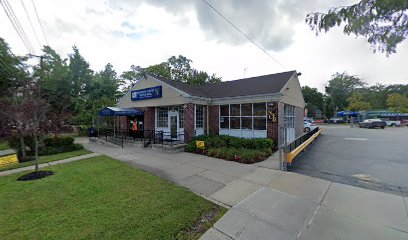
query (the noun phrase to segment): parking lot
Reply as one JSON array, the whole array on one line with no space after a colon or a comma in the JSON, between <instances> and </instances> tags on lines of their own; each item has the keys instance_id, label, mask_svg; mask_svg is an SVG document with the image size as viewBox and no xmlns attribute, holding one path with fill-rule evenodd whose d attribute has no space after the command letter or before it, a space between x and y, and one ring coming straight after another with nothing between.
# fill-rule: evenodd
<instances>
[{"instance_id":1,"label":"parking lot","mask_svg":"<svg viewBox=\"0 0 408 240\"><path fill-rule=\"evenodd\" d=\"M327 125L322 127L324 133L301 154L296 158L289 170L295 172L332 181L400 195L408 196L408 127L377 129L363 129L356 127L352 128L344 125Z\"/></svg>"}]
</instances>

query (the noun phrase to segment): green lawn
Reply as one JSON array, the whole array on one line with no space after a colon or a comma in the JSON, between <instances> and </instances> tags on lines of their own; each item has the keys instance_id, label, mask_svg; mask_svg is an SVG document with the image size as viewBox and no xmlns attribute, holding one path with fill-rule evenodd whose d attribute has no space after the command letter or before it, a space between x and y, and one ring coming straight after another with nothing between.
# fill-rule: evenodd
<instances>
[{"instance_id":1,"label":"green lawn","mask_svg":"<svg viewBox=\"0 0 408 240\"><path fill-rule=\"evenodd\" d=\"M72 157L74 157L91 153L93 153L89 151L84 149L80 150L62 153L57 154L40 156L39 163L45 163L64 159ZM35 161L31 161L29 162L19 163L10 165L0 168L0 171L2 171L23 167L28 166L35 165Z\"/></svg>"},{"instance_id":2,"label":"green lawn","mask_svg":"<svg viewBox=\"0 0 408 240\"><path fill-rule=\"evenodd\" d=\"M0 150L10 149L8 148L10 148L7 141L3 140L0 140Z\"/></svg>"},{"instance_id":3,"label":"green lawn","mask_svg":"<svg viewBox=\"0 0 408 240\"><path fill-rule=\"evenodd\" d=\"M54 166L46 169L54 171L54 175L40 180L25 182L15 181L22 173L0 178L0 239L149 239L197 239L212 223L205 224L205 229L194 235L185 230L197 223L201 216L215 209L219 210L215 220L219 218L225 211L212 203L187 190L147 173L105 156L101 156L84 160Z\"/></svg>"}]
</instances>

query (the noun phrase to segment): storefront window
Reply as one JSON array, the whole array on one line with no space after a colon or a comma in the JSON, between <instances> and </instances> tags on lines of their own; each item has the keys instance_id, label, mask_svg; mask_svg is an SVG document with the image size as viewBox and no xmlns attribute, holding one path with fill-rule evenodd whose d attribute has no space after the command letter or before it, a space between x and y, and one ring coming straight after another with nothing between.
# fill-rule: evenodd
<instances>
[{"instance_id":1,"label":"storefront window","mask_svg":"<svg viewBox=\"0 0 408 240\"><path fill-rule=\"evenodd\" d=\"M220 128L227 129L229 129L229 117L220 117Z\"/></svg>"},{"instance_id":2,"label":"storefront window","mask_svg":"<svg viewBox=\"0 0 408 240\"><path fill-rule=\"evenodd\" d=\"M183 107L179 107L179 128L184 128L184 109Z\"/></svg>"},{"instance_id":3,"label":"storefront window","mask_svg":"<svg viewBox=\"0 0 408 240\"><path fill-rule=\"evenodd\" d=\"M157 127L163 128L167 128L168 126L168 111L169 111L168 107L158 107L157 110Z\"/></svg>"},{"instance_id":4,"label":"storefront window","mask_svg":"<svg viewBox=\"0 0 408 240\"><path fill-rule=\"evenodd\" d=\"M204 106L200 105L196 105L196 128L203 128L204 126Z\"/></svg>"},{"instance_id":5,"label":"storefront window","mask_svg":"<svg viewBox=\"0 0 408 240\"><path fill-rule=\"evenodd\" d=\"M253 106L253 116L266 116L266 103L254 103Z\"/></svg>"},{"instance_id":6,"label":"storefront window","mask_svg":"<svg viewBox=\"0 0 408 240\"><path fill-rule=\"evenodd\" d=\"M251 130L252 128L252 117L241 117L241 126L242 124L241 128L244 129Z\"/></svg>"},{"instance_id":7,"label":"storefront window","mask_svg":"<svg viewBox=\"0 0 408 240\"><path fill-rule=\"evenodd\" d=\"M266 117L255 117L253 118L254 122L254 130L266 130Z\"/></svg>"},{"instance_id":8,"label":"storefront window","mask_svg":"<svg viewBox=\"0 0 408 240\"><path fill-rule=\"evenodd\" d=\"M252 104L250 103L248 104L241 104L241 116L252 116Z\"/></svg>"},{"instance_id":9,"label":"storefront window","mask_svg":"<svg viewBox=\"0 0 408 240\"><path fill-rule=\"evenodd\" d=\"M220 116L229 116L229 105L221 105L220 108Z\"/></svg>"},{"instance_id":10,"label":"storefront window","mask_svg":"<svg viewBox=\"0 0 408 240\"><path fill-rule=\"evenodd\" d=\"M266 103L242 103L244 104L220 105L220 129L233 129L256 130L266 130Z\"/></svg>"},{"instance_id":11,"label":"storefront window","mask_svg":"<svg viewBox=\"0 0 408 240\"><path fill-rule=\"evenodd\" d=\"M240 116L240 105L238 104L232 104L234 105L230 105L230 115L233 116Z\"/></svg>"},{"instance_id":12,"label":"storefront window","mask_svg":"<svg viewBox=\"0 0 408 240\"><path fill-rule=\"evenodd\" d=\"M231 117L230 120L230 129L240 129L240 117Z\"/></svg>"}]
</instances>

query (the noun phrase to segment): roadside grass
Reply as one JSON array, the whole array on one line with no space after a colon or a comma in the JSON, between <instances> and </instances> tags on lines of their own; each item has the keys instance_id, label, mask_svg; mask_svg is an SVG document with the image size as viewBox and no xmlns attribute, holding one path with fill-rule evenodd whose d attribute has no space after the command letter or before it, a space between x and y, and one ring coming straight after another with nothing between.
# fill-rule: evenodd
<instances>
[{"instance_id":1,"label":"roadside grass","mask_svg":"<svg viewBox=\"0 0 408 240\"><path fill-rule=\"evenodd\" d=\"M8 141L4 140L0 140L0 150L10 149L8 148L10 148L8 144Z\"/></svg>"},{"instance_id":2,"label":"roadside grass","mask_svg":"<svg viewBox=\"0 0 408 240\"><path fill-rule=\"evenodd\" d=\"M93 152L83 149L81 150L74 151L68 152L55 154L49 155L40 156L39 159L39 164L44 163L51 162L64 159L83 155L92 153ZM14 164L3 167L0 168L0 172L3 171L29 166L35 165L35 161L28 161L30 162L26 162Z\"/></svg>"},{"instance_id":3,"label":"roadside grass","mask_svg":"<svg viewBox=\"0 0 408 240\"><path fill-rule=\"evenodd\" d=\"M55 171L54 175L39 180L23 182L15 180L24 173L16 174L0 178L0 239L152 239L196 239L217 220L226 210L189 191L157 177L105 156L100 156L75 162L52 166L45 169ZM211 212L215 208L219 209L216 217L197 234L193 234L189 229L197 224L206 213Z\"/></svg>"}]
</instances>

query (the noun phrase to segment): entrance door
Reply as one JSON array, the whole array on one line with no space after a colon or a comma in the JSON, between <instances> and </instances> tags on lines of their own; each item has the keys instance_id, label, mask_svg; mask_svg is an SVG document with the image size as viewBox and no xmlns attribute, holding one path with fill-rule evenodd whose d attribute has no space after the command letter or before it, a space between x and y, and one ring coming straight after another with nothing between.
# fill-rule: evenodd
<instances>
[{"instance_id":1,"label":"entrance door","mask_svg":"<svg viewBox=\"0 0 408 240\"><path fill-rule=\"evenodd\" d=\"M290 105L286 105L285 103L284 108L284 120L286 136L286 143L290 143L294 141L296 139L295 126L295 107Z\"/></svg>"},{"instance_id":2,"label":"entrance door","mask_svg":"<svg viewBox=\"0 0 408 240\"><path fill-rule=\"evenodd\" d=\"M178 139L178 112L176 108L172 108L168 113L169 118L169 122L170 138L173 139Z\"/></svg>"},{"instance_id":3,"label":"entrance door","mask_svg":"<svg viewBox=\"0 0 408 240\"><path fill-rule=\"evenodd\" d=\"M170 116L170 134L172 139L177 139L178 136L177 131L178 133L177 129L177 125L178 121L177 120L177 116Z\"/></svg>"}]
</instances>

